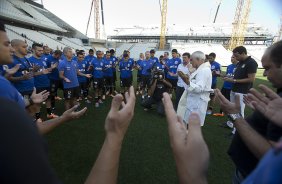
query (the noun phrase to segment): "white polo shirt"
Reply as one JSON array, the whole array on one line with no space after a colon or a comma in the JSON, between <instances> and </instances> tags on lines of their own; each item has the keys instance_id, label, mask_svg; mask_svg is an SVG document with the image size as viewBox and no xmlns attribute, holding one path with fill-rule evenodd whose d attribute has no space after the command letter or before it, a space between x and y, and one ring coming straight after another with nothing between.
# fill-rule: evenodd
<instances>
[{"instance_id":1,"label":"white polo shirt","mask_svg":"<svg viewBox=\"0 0 282 184\"><path fill-rule=\"evenodd\" d=\"M188 63L185 67L183 64L184 63L182 63L178 65L177 72L180 71L181 71L185 74L188 75L186 74L190 75L189 68L188 69L189 65ZM178 76L178 80L177 85L179 87L184 87L185 82L184 82L180 76Z\"/></svg>"}]
</instances>

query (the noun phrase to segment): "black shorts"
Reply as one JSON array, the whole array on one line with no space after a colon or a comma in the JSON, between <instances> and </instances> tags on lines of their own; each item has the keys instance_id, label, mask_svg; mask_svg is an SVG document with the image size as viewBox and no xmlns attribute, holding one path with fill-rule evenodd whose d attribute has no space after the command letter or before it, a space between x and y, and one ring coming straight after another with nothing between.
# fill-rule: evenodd
<instances>
[{"instance_id":1,"label":"black shorts","mask_svg":"<svg viewBox=\"0 0 282 184\"><path fill-rule=\"evenodd\" d=\"M112 87L113 85L113 81L114 81L113 77L105 77L105 83L106 87Z\"/></svg>"},{"instance_id":2,"label":"black shorts","mask_svg":"<svg viewBox=\"0 0 282 184\"><path fill-rule=\"evenodd\" d=\"M123 87L130 87L132 84L132 77L128 77L130 78L121 78L120 81L120 86Z\"/></svg>"},{"instance_id":3,"label":"black shorts","mask_svg":"<svg viewBox=\"0 0 282 184\"><path fill-rule=\"evenodd\" d=\"M141 74L137 74L137 81L138 83L142 82L142 75Z\"/></svg>"},{"instance_id":4,"label":"black shorts","mask_svg":"<svg viewBox=\"0 0 282 184\"><path fill-rule=\"evenodd\" d=\"M231 89L222 88L221 91L222 95L227 99L230 101L230 97Z\"/></svg>"},{"instance_id":5,"label":"black shorts","mask_svg":"<svg viewBox=\"0 0 282 184\"><path fill-rule=\"evenodd\" d=\"M93 81L93 88L96 89L102 89L104 86L104 78L94 78Z\"/></svg>"},{"instance_id":6,"label":"black shorts","mask_svg":"<svg viewBox=\"0 0 282 184\"><path fill-rule=\"evenodd\" d=\"M174 87L174 90L177 86L177 83L178 79L171 79L167 78L167 79L171 84L173 89Z\"/></svg>"},{"instance_id":7,"label":"black shorts","mask_svg":"<svg viewBox=\"0 0 282 184\"><path fill-rule=\"evenodd\" d=\"M145 89L146 87L149 88L151 80L151 76L143 75L142 76L142 88Z\"/></svg>"},{"instance_id":8,"label":"black shorts","mask_svg":"<svg viewBox=\"0 0 282 184\"><path fill-rule=\"evenodd\" d=\"M78 98L80 93L80 89L79 87L76 87L72 88L64 89L64 98L68 100L68 99L77 98Z\"/></svg>"},{"instance_id":9,"label":"black shorts","mask_svg":"<svg viewBox=\"0 0 282 184\"><path fill-rule=\"evenodd\" d=\"M80 82L79 84L80 90L84 90L83 91L88 89L88 83L86 82Z\"/></svg>"},{"instance_id":10,"label":"black shorts","mask_svg":"<svg viewBox=\"0 0 282 184\"><path fill-rule=\"evenodd\" d=\"M50 89L51 95L55 95L55 93L56 93L58 89L62 89L63 91L63 84L62 80L50 80L50 86L51 84Z\"/></svg>"}]
</instances>

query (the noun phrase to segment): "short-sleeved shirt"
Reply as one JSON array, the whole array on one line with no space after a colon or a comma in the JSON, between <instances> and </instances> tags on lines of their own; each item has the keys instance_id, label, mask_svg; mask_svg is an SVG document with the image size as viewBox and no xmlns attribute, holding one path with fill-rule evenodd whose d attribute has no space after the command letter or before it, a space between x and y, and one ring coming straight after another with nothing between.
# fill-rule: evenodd
<instances>
[{"instance_id":1,"label":"short-sleeved shirt","mask_svg":"<svg viewBox=\"0 0 282 184\"><path fill-rule=\"evenodd\" d=\"M119 64L120 76L120 78L128 78L132 77L132 71L134 63L130 60L126 61L123 59L122 59Z\"/></svg>"},{"instance_id":2,"label":"short-sleeved shirt","mask_svg":"<svg viewBox=\"0 0 282 184\"><path fill-rule=\"evenodd\" d=\"M154 65L154 61L150 59L146 60L145 58L141 64L142 72L141 74L146 76L150 76L151 75L151 71Z\"/></svg>"},{"instance_id":3,"label":"short-sleeved shirt","mask_svg":"<svg viewBox=\"0 0 282 184\"><path fill-rule=\"evenodd\" d=\"M140 60L137 60L136 65L140 67L140 71L139 69L137 73L139 74L137 75L140 75L142 74L142 67L141 69L143 60L142 59L138 59Z\"/></svg>"},{"instance_id":4,"label":"short-sleeved shirt","mask_svg":"<svg viewBox=\"0 0 282 184\"><path fill-rule=\"evenodd\" d=\"M150 58L154 63L159 62L158 58L156 57L150 57Z\"/></svg>"},{"instance_id":5,"label":"short-sleeved shirt","mask_svg":"<svg viewBox=\"0 0 282 184\"><path fill-rule=\"evenodd\" d=\"M87 55L84 59L85 60L90 64L92 63L90 62L94 59L96 59L96 57L91 55Z\"/></svg>"},{"instance_id":6,"label":"short-sleeved shirt","mask_svg":"<svg viewBox=\"0 0 282 184\"><path fill-rule=\"evenodd\" d=\"M165 65L161 64L163 63L157 62L154 64L154 68L155 68L160 71L164 72L165 70Z\"/></svg>"},{"instance_id":7,"label":"short-sleeved shirt","mask_svg":"<svg viewBox=\"0 0 282 184\"><path fill-rule=\"evenodd\" d=\"M20 106L24 109L25 109L25 104L23 98L23 97L13 85L5 78L1 76L0 77L0 97L16 102Z\"/></svg>"},{"instance_id":8,"label":"short-sleeved shirt","mask_svg":"<svg viewBox=\"0 0 282 184\"><path fill-rule=\"evenodd\" d=\"M177 72L180 71L181 71L185 74L187 75L188 74L189 75L190 74L189 69L187 65L185 67L183 64L179 64L181 65L178 65ZM177 86L182 87L184 87L185 82L184 82L180 76L178 76Z\"/></svg>"},{"instance_id":9,"label":"short-sleeved shirt","mask_svg":"<svg viewBox=\"0 0 282 184\"><path fill-rule=\"evenodd\" d=\"M116 67L118 60L115 56L111 56L111 59L113 63L112 68L113 72L116 72Z\"/></svg>"},{"instance_id":10,"label":"short-sleeved shirt","mask_svg":"<svg viewBox=\"0 0 282 184\"><path fill-rule=\"evenodd\" d=\"M53 69L49 75L49 79L54 80L61 80L59 76L59 74L58 67L57 67ZM52 65L58 63L59 63L59 59L55 58L51 55L47 58L46 62L49 69L51 66Z\"/></svg>"},{"instance_id":11,"label":"short-sleeved shirt","mask_svg":"<svg viewBox=\"0 0 282 184\"><path fill-rule=\"evenodd\" d=\"M34 84L36 88L45 88L50 87L50 81L48 75L49 74L44 74L40 75L34 76ZM39 72L43 71L43 70L48 68L46 61L42 59L42 57L38 59L33 56L29 58L30 62L34 65L36 65L40 67L41 68L37 71Z\"/></svg>"},{"instance_id":12,"label":"short-sleeved shirt","mask_svg":"<svg viewBox=\"0 0 282 184\"><path fill-rule=\"evenodd\" d=\"M238 133L239 132L236 132L234 137L229 148L228 153L233 161L238 170L244 175L244 177L248 176L255 168L257 165L259 161L256 157L249 149L244 142ZM267 118L257 111L255 111L252 115L247 118L246 119L246 120L255 131L268 140L270 140L276 142L279 140L282 135L282 128L278 126L269 120ZM282 92L280 92L278 96L282 97Z\"/></svg>"},{"instance_id":13,"label":"short-sleeved shirt","mask_svg":"<svg viewBox=\"0 0 282 184\"><path fill-rule=\"evenodd\" d=\"M88 66L88 62L85 60L81 60L83 61L77 61L77 67L80 72L84 74L88 73L87 72ZM83 76L77 75L78 81L79 83L83 83L87 82L87 77Z\"/></svg>"},{"instance_id":14,"label":"short-sleeved shirt","mask_svg":"<svg viewBox=\"0 0 282 184\"><path fill-rule=\"evenodd\" d=\"M236 69L234 73L234 79L243 79L248 78L248 74L252 74L257 72L257 69L258 65L254 59L253 60L250 56L244 61L240 61L237 65ZM241 93L245 94L248 93L249 89L252 88L253 84L254 83L234 83L233 88L232 86L232 91L235 92Z\"/></svg>"},{"instance_id":15,"label":"short-sleeved shirt","mask_svg":"<svg viewBox=\"0 0 282 184\"><path fill-rule=\"evenodd\" d=\"M231 64L227 66L226 73L226 77L232 78L234 77L234 73L236 69L236 64ZM224 80L223 87L223 88L228 89L232 89L233 85L233 83L225 81Z\"/></svg>"},{"instance_id":16,"label":"short-sleeved shirt","mask_svg":"<svg viewBox=\"0 0 282 184\"><path fill-rule=\"evenodd\" d=\"M103 57L102 59L95 58L97 59L93 59L91 63L91 66L93 66L93 74L92 72L93 78L103 78L104 76L104 71L103 73L104 67L104 61Z\"/></svg>"},{"instance_id":17,"label":"short-sleeved shirt","mask_svg":"<svg viewBox=\"0 0 282 184\"><path fill-rule=\"evenodd\" d=\"M49 56L50 58L51 54L43 54L41 57L42 61L45 61L46 62Z\"/></svg>"},{"instance_id":18,"label":"short-sleeved shirt","mask_svg":"<svg viewBox=\"0 0 282 184\"><path fill-rule=\"evenodd\" d=\"M63 71L64 72L64 76L70 80L72 82L67 83L64 79L63 82L64 89L67 89L77 87L79 86L79 84L77 76L77 62L73 60L67 61L69 60L65 59L60 61L58 69L59 69L59 72Z\"/></svg>"},{"instance_id":19,"label":"short-sleeved shirt","mask_svg":"<svg viewBox=\"0 0 282 184\"><path fill-rule=\"evenodd\" d=\"M218 62L214 61L210 63L211 65L211 69L212 73L216 72L220 72L221 70L221 66ZM212 85L215 85L217 82L217 76L213 75L212 78Z\"/></svg>"},{"instance_id":20,"label":"short-sleeved shirt","mask_svg":"<svg viewBox=\"0 0 282 184\"><path fill-rule=\"evenodd\" d=\"M13 68L15 65L20 64L20 67L19 70L12 76L16 77L20 77L24 75L22 74L26 74L29 73L32 68L32 66L30 62L27 58L23 57L24 58L20 58L14 55L13 58L13 63L8 65L10 67L8 68ZM27 80L22 80L15 82L13 82L13 84L17 90L21 93L26 92L33 91L34 85L34 79L33 77Z\"/></svg>"},{"instance_id":21,"label":"short-sleeved shirt","mask_svg":"<svg viewBox=\"0 0 282 184\"><path fill-rule=\"evenodd\" d=\"M168 60L166 64L166 65L168 68L168 72L170 72L174 74L176 74L178 66L178 65L182 63L180 58L172 58ZM167 73L167 78L169 79L173 79L177 80L177 76L172 76L168 74L170 73Z\"/></svg>"},{"instance_id":22,"label":"short-sleeved shirt","mask_svg":"<svg viewBox=\"0 0 282 184\"><path fill-rule=\"evenodd\" d=\"M104 62L104 69L105 67L104 72L104 76L107 77L112 77L113 76L113 72L112 67L113 69L113 63L112 59L106 59L105 57Z\"/></svg>"}]
</instances>

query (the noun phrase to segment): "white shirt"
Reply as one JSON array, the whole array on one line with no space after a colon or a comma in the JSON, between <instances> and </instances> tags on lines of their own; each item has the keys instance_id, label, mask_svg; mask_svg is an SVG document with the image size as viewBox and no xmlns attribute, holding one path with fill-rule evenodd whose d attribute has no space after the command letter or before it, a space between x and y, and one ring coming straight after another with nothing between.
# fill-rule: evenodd
<instances>
[{"instance_id":1,"label":"white shirt","mask_svg":"<svg viewBox=\"0 0 282 184\"><path fill-rule=\"evenodd\" d=\"M189 68L188 67L188 63L186 66L182 63L178 65L177 72L180 71L181 71L186 75L190 75ZM180 87L184 87L185 82L184 82L180 76L178 76L177 86Z\"/></svg>"}]
</instances>

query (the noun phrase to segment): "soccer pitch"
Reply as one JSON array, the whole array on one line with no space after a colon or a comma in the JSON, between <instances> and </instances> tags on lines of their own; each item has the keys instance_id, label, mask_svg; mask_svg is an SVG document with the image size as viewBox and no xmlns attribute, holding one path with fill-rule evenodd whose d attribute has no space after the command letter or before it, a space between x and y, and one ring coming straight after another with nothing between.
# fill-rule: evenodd
<instances>
[{"instance_id":1,"label":"soccer pitch","mask_svg":"<svg viewBox=\"0 0 282 184\"><path fill-rule=\"evenodd\" d=\"M140 97L138 95L135 110L135 114L124 140L120 160L118 183L123 184L143 184L158 183L162 184L166 183L170 184L174 183L178 183L175 164L169 142L166 118L158 115L155 110L145 112L140 104ZM87 106L88 108L86 115L77 120L63 124L45 137L48 144L48 152L51 164L62 182L68 184L76 184L83 183L88 175L97 157L104 140L105 133L104 130L104 120L110 108L111 97L108 97L104 103L98 108L94 108L94 103L87 105L83 102L81 106ZM204 137L208 145L210 152L210 161L208 177L209 183L231 183L231 179L234 167L232 162L226 153L231 140L227 135L231 132L231 130L220 126L222 122L228 121L226 117L216 117L208 114L203 129ZM256 89L258 84L272 85L262 76L263 70L259 68L254 86ZM59 101L57 106L58 114L63 113L63 102ZM222 88L222 80L218 79L218 87ZM250 114L251 110L247 108L246 115ZM218 105L215 111L219 111ZM136 74L134 80L136 85ZM227 70L223 67L223 71Z\"/></svg>"}]
</instances>

